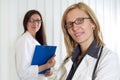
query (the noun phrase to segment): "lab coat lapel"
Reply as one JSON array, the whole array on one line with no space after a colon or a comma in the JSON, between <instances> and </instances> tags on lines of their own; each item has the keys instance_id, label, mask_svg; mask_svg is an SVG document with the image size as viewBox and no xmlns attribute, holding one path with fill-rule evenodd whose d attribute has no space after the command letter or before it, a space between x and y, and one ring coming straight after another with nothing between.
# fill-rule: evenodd
<instances>
[{"instance_id":1,"label":"lab coat lapel","mask_svg":"<svg viewBox=\"0 0 120 80\"><path fill-rule=\"evenodd\" d=\"M65 65L67 71L67 75L68 77L68 73L69 73L73 63L71 59L69 59L69 60Z\"/></svg>"},{"instance_id":2,"label":"lab coat lapel","mask_svg":"<svg viewBox=\"0 0 120 80\"><path fill-rule=\"evenodd\" d=\"M87 78L87 73L89 72L87 72L93 61L94 60L90 58L93 58L88 55L86 55L83 59L81 63L79 65L74 75L72 80L86 80L84 76L84 74ZM89 75L89 74L88 73L88 75Z\"/></svg>"}]
</instances>

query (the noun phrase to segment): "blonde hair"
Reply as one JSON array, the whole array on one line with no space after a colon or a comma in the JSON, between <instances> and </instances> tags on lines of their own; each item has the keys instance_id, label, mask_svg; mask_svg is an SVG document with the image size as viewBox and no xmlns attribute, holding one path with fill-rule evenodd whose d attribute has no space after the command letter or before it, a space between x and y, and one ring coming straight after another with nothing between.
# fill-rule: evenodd
<instances>
[{"instance_id":1,"label":"blonde hair","mask_svg":"<svg viewBox=\"0 0 120 80\"><path fill-rule=\"evenodd\" d=\"M62 17L62 21L61 26L62 24L62 29L64 36L64 40L66 47L67 52L67 56L70 57L72 54L73 50L76 46L78 43L75 42L68 33L65 27L66 21L66 17L69 12L70 11L76 8L77 8L84 11L90 18L91 20L94 24L95 25L94 36L97 41L97 46L100 45L104 45L103 39L102 38L102 34L100 30L100 26L98 21L94 13L91 8L84 3L82 2L78 3L77 3L70 6L66 9Z\"/></svg>"}]
</instances>

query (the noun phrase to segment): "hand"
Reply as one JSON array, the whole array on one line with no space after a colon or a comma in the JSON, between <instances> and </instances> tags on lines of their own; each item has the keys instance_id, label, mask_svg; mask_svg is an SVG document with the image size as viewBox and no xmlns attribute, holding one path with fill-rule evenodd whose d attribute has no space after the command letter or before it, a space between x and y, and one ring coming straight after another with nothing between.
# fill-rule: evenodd
<instances>
[{"instance_id":1,"label":"hand","mask_svg":"<svg viewBox=\"0 0 120 80\"><path fill-rule=\"evenodd\" d=\"M51 76L53 73L53 71L49 70L48 69L45 73L45 76Z\"/></svg>"},{"instance_id":2,"label":"hand","mask_svg":"<svg viewBox=\"0 0 120 80\"><path fill-rule=\"evenodd\" d=\"M55 55L50 59L48 60L46 64L48 68L54 67L55 63L55 58L54 60Z\"/></svg>"}]
</instances>

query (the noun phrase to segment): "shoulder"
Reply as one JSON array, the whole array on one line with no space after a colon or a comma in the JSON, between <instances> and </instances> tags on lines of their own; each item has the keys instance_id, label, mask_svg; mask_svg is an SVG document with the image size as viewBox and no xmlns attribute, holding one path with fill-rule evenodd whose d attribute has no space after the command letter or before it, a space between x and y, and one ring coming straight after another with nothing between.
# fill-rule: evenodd
<instances>
[{"instance_id":1,"label":"shoulder","mask_svg":"<svg viewBox=\"0 0 120 80\"><path fill-rule=\"evenodd\" d=\"M114 51L111 50L105 46L104 46L100 60L99 64L100 64L101 67L108 67L106 68L111 69L109 68L114 69L112 68L116 69L114 68L118 69L120 65L119 66L119 61L118 54Z\"/></svg>"},{"instance_id":2,"label":"shoulder","mask_svg":"<svg viewBox=\"0 0 120 80\"><path fill-rule=\"evenodd\" d=\"M19 45L23 45L27 43L29 39L28 38L29 36L25 33L24 33L18 37L15 44L17 45L15 46Z\"/></svg>"},{"instance_id":3,"label":"shoulder","mask_svg":"<svg viewBox=\"0 0 120 80\"><path fill-rule=\"evenodd\" d=\"M20 43L25 41L26 40L26 36L27 35L23 34L21 35L17 38L16 43Z\"/></svg>"},{"instance_id":4,"label":"shoulder","mask_svg":"<svg viewBox=\"0 0 120 80\"><path fill-rule=\"evenodd\" d=\"M118 54L114 51L113 51L105 46L104 47L102 52L102 56L100 56L104 58L106 57L110 58L109 57L113 58L117 58L118 56Z\"/></svg>"},{"instance_id":5,"label":"shoulder","mask_svg":"<svg viewBox=\"0 0 120 80\"><path fill-rule=\"evenodd\" d=\"M120 79L118 79L119 77L119 72L120 74L119 70L120 71L119 67L120 67L119 61L117 53L104 46L102 53L102 54L99 61L97 70L97 74L98 78L103 78L100 80L104 79L109 80L115 80L113 79L118 80Z\"/></svg>"}]
</instances>

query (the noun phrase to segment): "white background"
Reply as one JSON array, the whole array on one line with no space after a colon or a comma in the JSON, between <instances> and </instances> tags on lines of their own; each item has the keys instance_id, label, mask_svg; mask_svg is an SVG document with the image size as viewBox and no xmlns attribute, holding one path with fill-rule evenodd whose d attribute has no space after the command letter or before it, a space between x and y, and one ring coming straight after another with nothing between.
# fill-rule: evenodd
<instances>
[{"instance_id":1,"label":"white background","mask_svg":"<svg viewBox=\"0 0 120 80\"><path fill-rule=\"evenodd\" d=\"M63 34L61 30L61 18L64 11L68 6L74 3L82 1L89 5L92 8L96 15L100 23L103 34L104 40L107 46L114 51L118 53L118 54L120 58L120 42L119 44L120 38L120 14L120 0L0 0L0 80L19 80L16 73L15 64L14 48L15 42L18 36L22 33L23 33L23 27L22 23L23 21L23 17L27 11L31 9L35 9L41 12L42 15L44 20L47 38L48 44L51 45L57 45L56 59L57 63L56 68L57 68L66 55L65 47L64 45Z\"/></svg>"}]
</instances>

